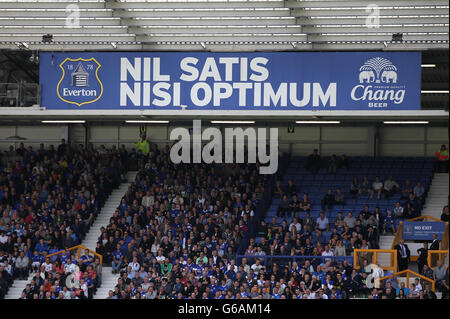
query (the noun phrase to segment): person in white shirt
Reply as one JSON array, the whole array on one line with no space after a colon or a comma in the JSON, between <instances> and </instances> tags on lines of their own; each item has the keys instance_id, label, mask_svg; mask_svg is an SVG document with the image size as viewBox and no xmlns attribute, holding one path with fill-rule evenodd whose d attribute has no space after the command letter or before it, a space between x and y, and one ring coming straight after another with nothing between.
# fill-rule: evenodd
<instances>
[{"instance_id":1,"label":"person in white shirt","mask_svg":"<svg viewBox=\"0 0 450 319\"><path fill-rule=\"evenodd\" d=\"M374 193L377 193L377 198L380 199L381 199L381 194L383 190L383 184L381 181L379 176L376 176L376 180L373 182L372 186L371 195L370 193L370 198L373 199L373 197Z\"/></svg>"},{"instance_id":2,"label":"person in white shirt","mask_svg":"<svg viewBox=\"0 0 450 319\"><path fill-rule=\"evenodd\" d=\"M41 268L44 267L44 271L48 273L51 272L53 264L52 266L52 264L49 258L46 258L44 262L43 264L42 262Z\"/></svg>"},{"instance_id":3,"label":"person in white shirt","mask_svg":"<svg viewBox=\"0 0 450 319\"><path fill-rule=\"evenodd\" d=\"M422 286L418 278L416 278L415 281L415 286L416 284L415 290L418 292L422 290Z\"/></svg>"},{"instance_id":4,"label":"person in white shirt","mask_svg":"<svg viewBox=\"0 0 450 319\"><path fill-rule=\"evenodd\" d=\"M295 217L294 217L292 222L289 226L289 229L292 229L292 226L295 226L296 230L297 234L298 233L301 231L302 225L299 223L297 218Z\"/></svg>"},{"instance_id":5,"label":"person in white shirt","mask_svg":"<svg viewBox=\"0 0 450 319\"><path fill-rule=\"evenodd\" d=\"M391 174L386 181L384 183L384 191L386 199L390 198L393 194L394 194L400 189L400 185L395 181L394 182L393 178Z\"/></svg>"},{"instance_id":6,"label":"person in white shirt","mask_svg":"<svg viewBox=\"0 0 450 319\"><path fill-rule=\"evenodd\" d=\"M138 272L140 268L140 264L138 262L137 257L134 257L132 262L131 262L127 265L130 266L133 273L134 272Z\"/></svg>"},{"instance_id":7,"label":"person in white shirt","mask_svg":"<svg viewBox=\"0 0 450 319\"><path fill-rule=\"evenodd\" d=\"M400 202L396 202L395 206L393 212L394 210L394 216L397 218L401 218L403 215L404 209L400 204Z\"/></svg>"},{"instance_id":8,"label":"person in white shirt","mask_svg":"<svg viewBox=\"0 0 450 319\"><path fill-rule=\"evenodd\" d=\"M263 264L262 266L261 263L259 259L256 259L255 264L254 263L251 267L251 269L253 269L255 273L259 273L259 271L263 268Z\"/></svg>"},{"instance_id":9,"label":"person in white shirt","mask_svg":"<svg viewBox=\"0 0 450 319\"><path fill-rule=\"evenodd\" d=\"M321 255L325 257L329 257L334 256L334 252L330 250L330 249L329 245L325 245L325 249L322 253ZM325 261L332 260L329 258L325 258Z\"/></svg>"}]
</instances>

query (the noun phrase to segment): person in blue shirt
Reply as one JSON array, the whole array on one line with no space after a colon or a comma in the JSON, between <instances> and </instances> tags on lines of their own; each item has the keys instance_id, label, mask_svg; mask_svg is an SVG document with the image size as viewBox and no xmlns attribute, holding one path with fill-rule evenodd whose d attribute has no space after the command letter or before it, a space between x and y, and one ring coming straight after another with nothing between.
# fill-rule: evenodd
<instances>
[{"instance_id":1,"label":"person in blue shirt","mask_svg":"<svg viewBox=\"0 0 450 319\"><path fill-rule=\"evenodd\" d=\"M121 251L121 247L119 243L117 246L117 249L113 252L112 271L114 274L118 273L121 267L123 260L123 254Z\"/></svg>"},{"instance_id":2,"label":"person in blue shirt","mask_svg":"<svg viewBox=\"0 0 450 319\"><path fill-rule=\"evenodd\" d=\"M281 293L280 295L277 287L275 287L273 288L272 297L274 299L281 299Z\"/></svg>"},{"instance_id":3,"label":"person in blue shirt","mask_svg":"<svg viewBox=\"0 0 450 319\"><path fill-rule=\"evenodd\" d=\"M48 251L48 246L46 242L45 242L43 238L41 238L37 244L36 243L35 250L36 250L40 253L43 253L44 251Z\"/></svg>"}]
</instances>

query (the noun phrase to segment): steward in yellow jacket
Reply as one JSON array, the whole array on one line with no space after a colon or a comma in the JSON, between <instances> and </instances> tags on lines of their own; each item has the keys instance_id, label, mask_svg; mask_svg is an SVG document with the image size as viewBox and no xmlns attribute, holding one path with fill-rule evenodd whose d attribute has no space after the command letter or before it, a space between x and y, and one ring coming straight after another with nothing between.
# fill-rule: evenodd
<instances>
[{"instance_id":1,"label":"steward in yellow jacket","mask_svg":"<svg viewBox=\"0 0 450 319\"><path fill-rule=\"evenodd\" d=\"M136 143L133 143L133 145L135 145L138 151L140 150L144 156L147 156L149 154L150 150L150 145L148 141L147 141L145 137L142 137L141 140Z\"/></svg>"}]
</instances>

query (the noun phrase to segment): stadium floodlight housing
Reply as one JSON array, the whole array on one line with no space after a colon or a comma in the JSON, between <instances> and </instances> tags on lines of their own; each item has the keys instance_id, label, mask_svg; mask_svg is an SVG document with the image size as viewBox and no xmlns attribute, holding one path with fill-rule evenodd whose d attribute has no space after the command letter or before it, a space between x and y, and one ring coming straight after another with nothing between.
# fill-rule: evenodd
<instances>
[{"instance_id":1,"label":"stadium floodlight housing","mask_svg":"<svg viewBox=\"0 0 450 319\"><path fill-rule=\"evenodd\" d=\"M124 122L131 124L147 123L152 124L166 124L170 122L167 120L127 120Z\"/></svg>"},{"instance_id":2,"label":"stadium floodlight housing","mask_svg":"<svg viewBox=\"0 0 450 319\"><path fill-rule=\"evenodd\" d=\"M395 42L402 42L403 40L403 33L394 33L392 36L392 41Z\"/></svg>"},{"instance_id":3,"label":"stadium floodlight housing","mask_svg":"<svg viewBox=\"0 0 450 319\"><path fill-rule=\"evenodd\" d=\"M296 121L297 124L339 124L342 122L340 121L307 121L299 120L301 121Z\"/></svg>"},{"instance_id":4,"label":"stadium floodlight housing","mask_svg":"<svg viewBox=\"0 0 450 319\"><path fill-rule=\"evenodd\" d=\"M42 36L42 42L45 43L49 43L53 42L53 35L49 34L46 34Z\"/></svg>"},{"instance_id":5,"label":"stadium floodlight housing","mask_svg":"<svg viewBox=\"0 0 450 319\"><path fill-rule=\"evenodd\" d=\"M421 67L424 68L432 68L436 67L436 64L422 64Z\"/></svg>"},{"instance_id":6,"label":"stadium floodlight housing","mask_svg":"<svg viewBox=\"0 0 450 319\"><path fill-rule=\"evenodd\" d=\"M429 124L429 121L383 121L383 124L395 124L393 125L400 124L406 124L404 125L411 124Z\"/></svg>"},{"instance_id":7,"label":"stadium floodlight housing","mask_svg":"<svg viewBox=\"0 0 450 319\"><path fill-rule=\"evenodd\" d=\"M85 120L42 120L41 123L48 124L82 124L86 122Z\"/></svg>"},{"instance_id":8,"label":"stadium floodlight housing","mask_svg":"<svg viewBox=\"0 0 450 319\"><path fill-rule=\"evenodd\" d=\"M212 120L211 123L214 124L255 124L255 121L249 121L231 120Z\"/></svg>"}]
</instances>

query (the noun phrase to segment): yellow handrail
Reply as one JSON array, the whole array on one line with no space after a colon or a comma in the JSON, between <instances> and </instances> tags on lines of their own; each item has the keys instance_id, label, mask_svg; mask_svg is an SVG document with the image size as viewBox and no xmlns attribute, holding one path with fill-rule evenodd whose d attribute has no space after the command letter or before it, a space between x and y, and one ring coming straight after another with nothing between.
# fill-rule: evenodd
<instances>
[{"instance_id":1,"label":"yellow handrail","mask_svg":"<svg viewBox=\"0 0 450 319\"><path fill-rule=\"evenodd\" d=\"M392 244L391 249L395 249L394 248L399 242L402 236L402 225L403 221L400 221L398 228L394 237L393 243Z\"/></svg>"},{"instance_id":2,"label":"yellow handrail","mask_svg":"<svg viewBox=\"0 0 450 319\"><path fill-rule=\"evenodd\" d=\"M380 281L388 279L390 277L394 276L398 277L399 275L406 274L407 276L407 280L406 287L409 288L409 279L410 275L413 275L414 277L418 277L424 280L431 282L432 286L432 290L435 291L435 281L429 278L419 274L409 269L407 269L400 272L398 272L379 278Z\"/></svg>"},{"instance_id":3,"label":"yellow handrail","mask_svg":"<svg viewBox=\"0 0 450 319\"><path fill-rule=\"evenodd\" d=\"M395 271L397 268L397 250L393 249L389 250L390 249L354 249L353 256L354 260L353 265L354 263L354 269L360 269L360 267L358 264L358 253L364 252L368 252L373 253L373 263L377 263L378 259L378 254L381 253L391 253L391 262L391 266L385 266L381 265L381 268L385 270L391 270Z\"/></svg>"},{"instance_id":4,"label":"yellow handrail","mask_svg":"<svg viewBox=\"0 0 450 319\"><path fill-rule=\"evenodd\" d=\"M427 261L427 263L430 268L434 270L434 268L432 265L432 255L438 255L438 259L441 260L442 260L446 257L442 258L442 254L443 255L447 254L448 256L449 251L447 250L428 250Z\"/></svg>"},{"instance_id":5,"label":"yellow handrail","mask_svg":"<svg viewBox=\"0 0 450 319\"><path fill-rule=\"evenodd\" d=\"M100 264L102 264L103 259L102 255L101 255L90 249L86 247L81 245L78 245L73 247L65 249L66 250L61 250L57 252L47 255L46 256L46 257L50 257L55 256L64 252L64 251L68 251L77 250L77 255L79 259L81 255L81 250L87 250L91 253L98 257L99 257Z\"/></svg>"},{"instance_id":6,"label":"yellow handrail","mask_svg":"<svg viewBox=\"0 0 450 319\"><path fill-rule=\"evenodd\" d=\"M429 215L422 215L411 219L405 220L409 222L411 221L415 221L425 219L425 221L429 221L430 220L439 222L443 222L441 220Z\"/></svg>"},{"instance_id":7,"label":"yellow handrail","mask_svg":"<svg viewBox=\"0 0 450 319\"><path fill-rule=\"evenodd\" d=\"M446 222L446 226L440 245L440 249L443 250L448 250L449 246L448 247L449 239L449 224L450 223Z\"/></svg>"}]
</instances>

